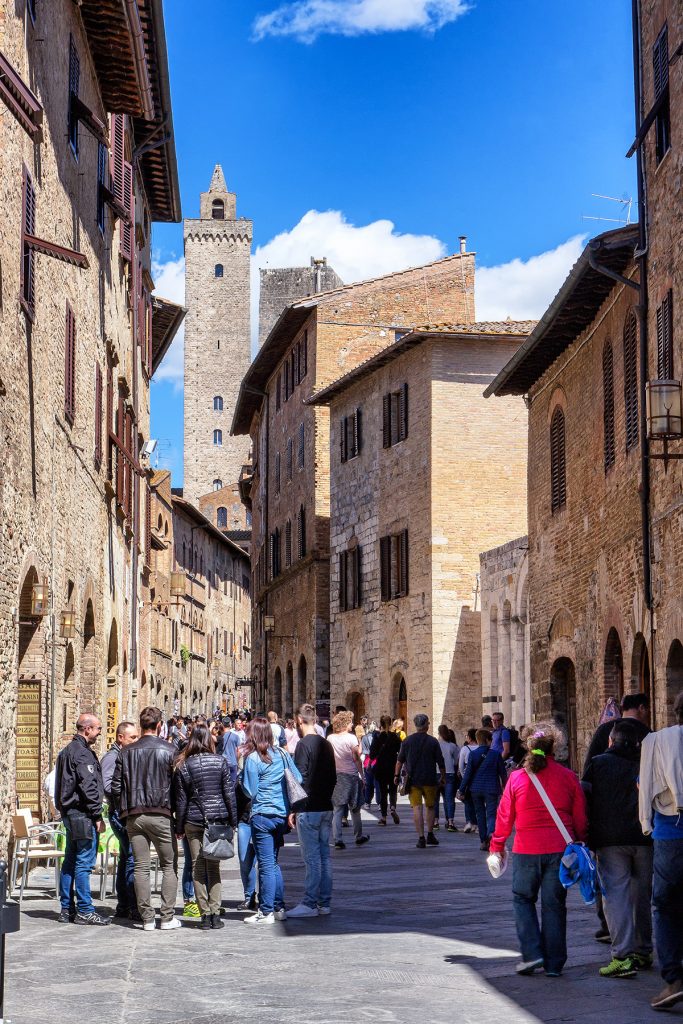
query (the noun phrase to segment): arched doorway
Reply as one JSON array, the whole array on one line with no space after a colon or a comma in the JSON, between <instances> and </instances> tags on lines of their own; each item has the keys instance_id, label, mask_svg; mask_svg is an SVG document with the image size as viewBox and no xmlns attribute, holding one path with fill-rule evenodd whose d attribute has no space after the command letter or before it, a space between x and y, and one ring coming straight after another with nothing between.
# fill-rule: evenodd
<instances>
[{"instance_id":1,"label":"arched doorway","mask_svg":"<svg viewBox=\"0 0 683 1024\"><path fill-rule=\"evenodd\" d=\"M649 655L646 641L642 633L638 633L635 637L631 661L631 678L630 689L632 693L644 693L650 703L650 725L652 721L651 690L651 681Z\"/></svg>"},{"instance_id":2,"label":"arched doorway","mask_svg":"<svg viewBox=\"0 0 683 1024\"><path fill-rule=\"evenodd\" d=\"M70 642L66 647L64 677L62 699L62 717L61 722L62 744L70 738L70 734L75 732L75 726L79 711L75 683L75 662L73 646Z\"/></svg>"},{"instance_id":3,"label":"arched doorway","mask_svg":"<svg viewBox=\"0 0 683 1024\"><path fill-rule=\"evenodd\" d=\"M408 733L408 698L406 681L401 673L395 677L393 690L395 695L394 708L394 718L402 718L404 722L404 730Z\"/></svg>"},{"instance_id":4,"label":"arched doorway","mask_svg":"<svg viewBox=\"0 0 683 1024\"><path fill-rule=\"evenodd\" d=\"M21 743L14 760L16 802L20 808L28 808L36 815L40 815L41 803L42 761L41 754L43 703L43 682L46 676L44 620L42 616L35 615L32 606L33 588L39 581L37 570L32 566L26 573L19 594L18 608L19 614L16 711Z\"/></svg>"},{"instance_id":5,"label":"arched doorway","mask_svg":"<svg viewBox=\"0 0 683 1024\"><path fill-rule=\"evenodd\" d=\"M115 741L115 732L119 714L118 685L118 628L115 618L111 623L107 653L107 680L106 703L105 730L104 734L105 740L105 749L109 749Z\"/></svg>"},{"instance_id":6,"label":"arched doorway","mask_svg":"<svg viewBox=\"0 0 683 1024\"><path fill-rule=\"evenodd\" d=\"M612 627L609 631L605 647L604 662L604 673L603 700L614 698L618 703L623 695L623 659L621 642L616 628Z\"/></svg>"},{"instance_id":7,"label":"arched doorway","mask_svg":"<svg viewBox=\"0 0 683 1024\"><path fill-rule=\"evenodd\" d=\"M674 725L673 707L674 699L683 689L683 644L676 638L670 646L666 666L666 725Z\"/></svg>"},{"instance_id":8,"label":"arched doorway","mask_svg":"<svg viewBox=\"0 0 683 1024\"><path fill-rule=\"evenodd\" d=\"M354 713L354 726L358 725L361 719L366 713L366 707L365 698L363 694L357 691L353 691L348 693L346 700L346 708Z\"/></svg>"},{"instance_id":9,"label":"arched doorway","mask_svg":"<svg viewBox=\"0 0 683 1024\"><path fill-rule=\"evenodd\" d=\"M96 657L95 624L94 610L92 600L88 599L86 606L83 628L83 648L81 664L81 685L80 689L82 703L88 708L94 708L95 696L97 691L96 672Z\"/></svg>"},{"instance_id":10,"label":"arched doorway","mask_svg":"<svg viewBox=\"0 0 683 1024\"><path fill-rule=\"evenodd\" d=\"M568 766L574 770L578 770L577 727L576 708L576 683L574 663L569 658L559 658L552 666L550 678L551 704L551 714L553 719L566 735L568 756L567 760Z\"/></svg>"},{"instance_id":11,"label":"arched doorway","mask_svg":"<svg viewBox=\"0 0 683 1024\"><path fill-rule=\"evenodd\" d=\"M293 681L293 666L291 661L289 661L286 668L286 679L285 692L282 709L282 714L286 716L290 715L292 711L294 702Z\"/></svg>"},{"instance_id":12,"label":"arched doorway","mask_svg":"<svg viewBox=\"0 0 683 1024\"><path fill-rule=\"evenodd\" d=\"M273 683L273 691L270 711L271 709L279 713L282 711L282 673L279 666L275 668Z\"/></svg>"},{"instance_id":13,"label":"arched doorway","mask_svg":"<svg viewBox=\"0 0 683 1024\"><path fill-rule=\"evenodd\" d=\"M306 659L303 654L299 658L297 677L297 699L295 711L297 707L306 702L307 698L307 664Z\"/></svg>"}]
</instances>

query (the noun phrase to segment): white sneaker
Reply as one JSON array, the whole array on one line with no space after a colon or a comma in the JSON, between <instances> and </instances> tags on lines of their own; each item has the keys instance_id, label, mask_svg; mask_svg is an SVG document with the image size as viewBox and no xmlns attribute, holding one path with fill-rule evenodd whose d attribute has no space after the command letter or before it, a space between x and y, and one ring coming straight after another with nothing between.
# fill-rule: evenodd
<instances>
[{"instance_id":1,"label":"white sneaker","mask_svg":"<svg viewBox=\"0 0 683 1024\"><path fill-rule=\"evenodd\" d=\"M283 921L287 919L288 913L284 907L274 911L274 917L276 921Z\"/></svg>"},{"instance_id":2,"label":"white sneaker","mask_svg":"<svg viewBox=\"0 0 683 1024\"><path fill-rule=\"evenodd\" d=\"M145 922L142 925L142 930L147 931L151 931L156 930L156 920Z\"/></svg>"},{"instance_id":3,"label":"white sneaker","mask_svg":"<svg viewBox=\"0 0 683 1024\"><path fill-rule=\"evenodd\" d=\"M327 916L331 914L331 907L326 906L324 907L318 907L317 912L319 916Z\"/></svg>"},{"instance_id":4,"label":"white sneaker","mask_svg":"<svg viewBox=\"0 0 683 1024\"><path fill-rule=\"evenodd\" d=\"M287 918L310 918L318 916L318 910L302 903L287 911Z\"/></svg>"},{"instance_id":5,"label":"white sneaker","mask_svg":"<svg viewBox=\"0 0 683 1024\"><path fill-rule=\"evenodd\" d=\"M162 921L160 924L160 930L171 930L183 927L182 926L180 921L175 917L167 921Z\"/></svg>"},{"instance_id":6,"label":"white sneaker","mask_svg":"<svg viewBox=\"0 0 683 1024\"><path fill-rule=\"evenodd\" d=\"M470 823L467 823L463 830L464 833L471 833L475 831L476 831L476 826Z\"/></svg>"},{"instance_id":7,"label":"white sneaker","mask_svg":"<svg viewBox=\"0 0 683 1024\"><path fill-rule=\"evenodd\" d=\"M243 923L250 924L273 924L275 921L275 917L274 913L264 914L259 910L256 914L248 916L243 919Z\"/></svg>"}]
</instances>

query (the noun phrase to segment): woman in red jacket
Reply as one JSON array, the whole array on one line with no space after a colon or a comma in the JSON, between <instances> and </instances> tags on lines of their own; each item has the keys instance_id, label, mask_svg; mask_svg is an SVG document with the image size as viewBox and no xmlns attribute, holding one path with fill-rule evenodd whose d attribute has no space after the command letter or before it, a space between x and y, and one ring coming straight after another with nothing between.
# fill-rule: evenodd
<instances>
[{"instance_id":1,"label":"woman in red jacket","mask_svg":"<svg viewBox=\"0 0 683 1024\"><path fill-rule=\"evenodd\" d=\"M513 848L512 881L515 920L522 956L516 972L527 975L543 968L548 976L559 977L566 960L566 892L559 880L559 868L566 844L534 784L532 774L537 777L574 841L585 842L588 828L585 798L576 774L554 762L553 751L563 738L553 723L538 723L527 727L521 732L528 751L522 770L515 771L509 778L498 809L495 831L490 843L490 852L502 854L509 835L516 829ZM541 924L540 928L535 904L541 895Z\"/></svg>"}]
</instances>

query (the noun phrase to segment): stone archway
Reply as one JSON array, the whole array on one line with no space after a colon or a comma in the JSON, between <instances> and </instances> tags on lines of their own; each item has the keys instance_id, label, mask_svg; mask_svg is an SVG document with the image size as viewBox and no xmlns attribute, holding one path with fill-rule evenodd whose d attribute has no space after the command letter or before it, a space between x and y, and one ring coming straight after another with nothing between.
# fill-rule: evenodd
<instances>
[{"instance_id":1,"label":"stone archway","mask_svg":"<svg viewBox=\"0 0 683 1024\"><path fill-rule=\"evenodd\" d=\"M111 623L107 651L107 679L104 742L105 750L109 748L115 741L116 726L119 719L119 692L118 685L119 647L117 622L114 618Z\"/></svg>"},{"instance_id":2,"label":"stone archway","mask_svg":"<svg viewBox=\"0 0 683 1024\"><path fill-rule=\"evenodd\" d=\"M279 666L275 668L273 680L273 691L270 710L275 710L278 714L282 713L282 673Z\"/></svg>"},{"instance_id":3,"label":"stone archway","mask_svg":"<svg viewBox=\"0 0 683 1024\"><path fill-rule=\"evenodd\" d=\"M69 643L66 648L63 686L62 695L62 711L61 722L62 742L59 749L70 737L75 731L76 723L80 711L75 680L75 661L73 645Z\"/></svg>"},{"instance_id":4,"label":"stone archway","mask_svg":"<svg viewBox=\"0 0 683 1024\"><path fill-rule=\"evenodd\" d=\"M93 602L89 599L86 605L83 627L83 648L81 660L81 679L80 694L82 704L89 709L95 709L95 701L97 690L96 652L96 632Z\"/></svg>"},{"instance_id":5,"label":"stone archway","mask_svg":"<svg viewBox=\"0 0 683 1024\"><path fill-rule=\"evenodd\" d=\"M606 640L604 658L603 697L605 701L612 697L619 703L624 693L623 678L623 658L622 647L618 631L615 627L611 627Z\"/></svg>"},{"instance_id":6,"label":"stone archway","mask_svg":"<svg viewBox=\"0 0 683 1024\"><path fill-rule=\"evenodd\" d=\"M17 681L16 700L17 724L16 730L18 743L14 764L14 777L17 805L21 808L28 808L38 816L41 810L42 748L43 693L47 667L45 662L46 650L44 616L34 615L32 605L33 587L40 582L36 566L32 564L26 571L19 593L18 607Z\"/></svg>"},{"instance_id":7,"label":"stone archway","mask_svg":"<svg viewBox=\"0 0 683 1024\"><path fill-rule=\"evenodd\" d=\"M289 717L292 711L294 702L294 693L293 666L291 660L286 665L285 684L285 692L282 707L282 715Z\"/></svg>"},{"instance_id":8,"label":"stone archway","mask_svg":"<svg viewBox=\"0 0 683 1024\"><path fill-rule=\"evenodd\" d=\"M403 728L406 733L408 732L408 694L406 681L402 673L397 673L394 678L392 688L393 692L392 711L392 716L394 720L398 718L402 719L404 724Z\"/></svg>"},{"instance_id":9,"label":"stone archway","mask_svg":"<svg viewBox=\"0 0 683 1024\"><path fill-rule=\"evenodd\" d=\"M347 694L345 707L354 713L354 726L358 725L361 719L366 713L365 695L357 691L352 691Z\"/></svg>"},{"instance_id":10,"label":"stone archway","mask_svg":"<svg viewBox=\"0 0 683 1024\"><path fill-rule=\"evenodd\" d=\"M555 661L551 669L550 680L551 715L556 724L560 727L566 736L567 742L567 765L577 772L578 766L576 692L576 683L575 668L573 662L568 658L563 657Z\"/></svg>"},{"instance_id":11,"label":"stone archway","mask_svg":"<svg viewBox=\"0 0 683 1024\"><path fill-rule=\"evenodd\" d=\"M683 689L683 645L680 640L674 639L670 646L667 658L666 669L666 725L674 725L673 705L675 698Z\"/></svg>"},{"instance_id":12,"label":"stone archway","mask_svg":"<svg viewBox=\"0 0 683 1024\"><path fill-rule=\"evenodd\" d=\"M296 705L293 710L295 711L302 704L306 702L307 698L307 662L305 656L302 654L299 659L297 673L297 696Z\"/></svg>"},{"instance_id":13,"label":"stone archway","mask_svg":"<svg viewBox=\"0 0 683 1024\"><path fill-rule=\"evenodd\" d=\"M630 693L643 693L647 696L650 706L650 725L652 721L652 706L650 660L647 643L643 634L639 632L634 639L631 661Z\"/></svg>"}]
</instances>

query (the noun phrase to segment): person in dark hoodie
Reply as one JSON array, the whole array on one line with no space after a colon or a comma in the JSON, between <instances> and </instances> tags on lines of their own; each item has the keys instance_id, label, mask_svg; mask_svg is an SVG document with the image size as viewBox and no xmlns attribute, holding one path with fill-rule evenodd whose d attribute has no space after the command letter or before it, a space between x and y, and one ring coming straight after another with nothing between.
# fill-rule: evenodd
<instances>
[{"instance_id":1,"label":"person in dark hoodie","mask_svg":"<svg viewBox=\"0 0 683 1024\"><path fill-rule=\"evenodd\" d=\"M582 782L588 801L590 829L589 844L596 852L604 893L604 907L612 943L612 962L598 971L602 977L613 978L633 977L639 969L652 967L653 958L651 900L653 863L652 841L641 832L638 809L638 780L640 760L641 731L628 718L614 722L609 738L609 746L606 752L592 758L585 771Z\"/></svg>"}]
</instances>

